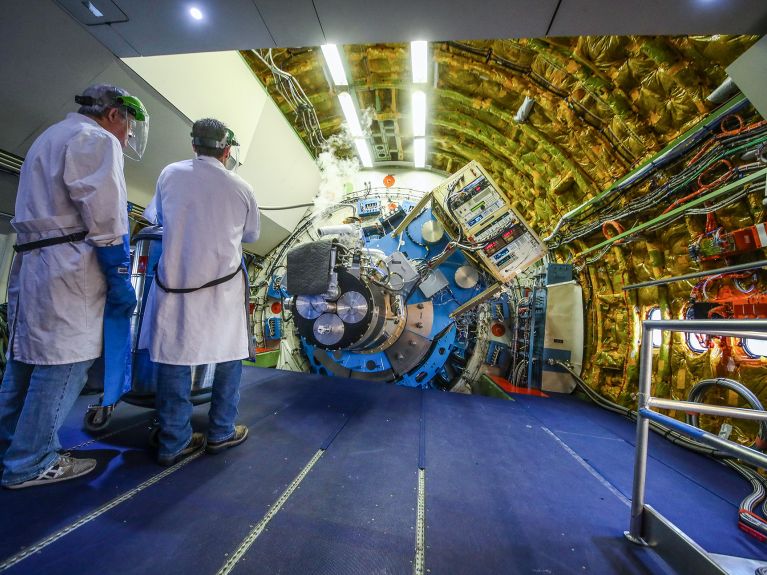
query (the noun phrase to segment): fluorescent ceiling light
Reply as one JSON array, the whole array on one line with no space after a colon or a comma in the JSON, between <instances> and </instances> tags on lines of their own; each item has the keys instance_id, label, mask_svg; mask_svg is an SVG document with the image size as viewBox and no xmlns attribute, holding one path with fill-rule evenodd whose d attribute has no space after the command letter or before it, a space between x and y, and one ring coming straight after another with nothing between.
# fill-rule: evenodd
<instances>
[{"instance_id":1,"label":"fluorescent ceiling light","mask_svg":"<svg viewBox=\"0 0 767 575\"><path fill-rule=\"evenodd\" d=\"M102 12L91 2L89 1L84 2L84 3L90 12L97 18L103 18L104 16Z\"/></svg>"},{"instance_id":2,"label":"fluorescent ceiling light","mask_svg":"<svg viewBox=\"0 0 767 575\"><path fill-rule=\"evenodd\" d=\"M196 20L201 20L203 19L203 15L201 11L196 7L192 7L189 11L190 15Z\"/></svg>"},{"instance_id":3,"label":"fluorescent ceiling light","mask_svg":"<svg viewBox=\"0 0 767 575\"><path fill-rule=\"evenodd\" d=\"M369 168L373 166L371 155L367 143L366 139L362 138L355 139L355 144L362 164L364 168Z\"/></svg>"},{"instance_id":4,"label":"fluorescent ceiling light","mask_svg":"<svg viewBox=\"0 0 767 575\"><path fill-rule=\"evenodd\" d=\"M363 137L363 134L352 98L348 92L341 92L338 96L344 115L352 137L357 138Z\"/></svg>"},{"instance_id":5,"label":"fluorescent ceiling light","mask_svg":"<svg viewBox=\"0 0 767 575\"><path fill-rule=\"evenodd\" d=\"M419 90L412 93L412 110L413 132L413 137L421 137L425 136L426 106L426 97L424 92Z\"/></svg>"},{"instance_id":6,"label":"fluorescent ceiling light","mask_svg":"<svg viewBox=\"0 0 767 575\"><path fill-rule=\"evenodd\" d=\"M428 79L427 76L427 41L413 41L411 44L411 61L413 77L413 83L426 83Z\"/></svg>"},{"instance_id":7,"label":"fluorescent ceiling light","mask_svg":"<svg viewBox=\"0 0 767 575\"><path fill-rule=\"evenodd\" d=\"M348 85L340 55L336 45L334 44L326 44L321 46L324 57L331 74L333 81L336 86L344 86Z\"/></svg>"},{"instance_id":8,"label":"fluorescent ceiling light","mask_svg":"<svg viewBox=\"0 0 767 575\"><path fill-rule=\"evenodd\" d=\"M414 141L414 164L416 168L424 168L425 166L426 153L425 146L425 138L416 138Z\"/></svg>"}]
</instances>

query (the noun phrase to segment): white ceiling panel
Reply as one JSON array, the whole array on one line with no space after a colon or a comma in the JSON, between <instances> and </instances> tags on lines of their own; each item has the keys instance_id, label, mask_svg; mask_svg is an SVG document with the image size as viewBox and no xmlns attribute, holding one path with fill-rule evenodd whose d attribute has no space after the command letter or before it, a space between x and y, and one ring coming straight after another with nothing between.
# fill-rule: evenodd
<instances>
[{"instance_id":1,"label":"white ceiling panel","mask_svg":"<svg viewBox=\"0 0 767 575\"><path fill-rule=\"evenodd\" d=\"M327 42L344 44L386 42L406 42L419 39L432 40L446 40L533 37L544 36L557 6L557 0L476 0L472 2L453 0L390 0L385 2L365 3L354 0L314 0Z\"/></svg>"},{"instance_id":2,"label":"white ceiling panel","mask_svg":"<svg viewBox=\"0 0 767 575\"><path fill-rule=\"evenodd\" d=\"M277 46L286 47L318 46L325 43L323 32L316 14L312 0L255 0L257 7Z\"/></svg>"},{"instance_id":3,"label":"white ceiling panel","mask_svg":"<svg viewBox=\"0 0 767 575\"><path fill-rule=\"evenodd\" d=\"M551 36L600 35L676 35L709 34L767 34L767 0L644 0L640 1L622 0L562 0L549 34Z\"/></svg>"},{"instance_id":4,"label":"white ceiling panel","mask_svg":"<svg viewBox=\"0 0 767 575\"><path fill-rule=\"evenodd\" d=\"M187 0L113 0L129 18L127 22L113 24L109 26L142 56L245 49L260 47L275 47L274 43L254 3L250 0L196 0L193 4ZM193 5L203 13L202 20L196 20L190 16L189 9Z\"/></svg>"}]
</instances>

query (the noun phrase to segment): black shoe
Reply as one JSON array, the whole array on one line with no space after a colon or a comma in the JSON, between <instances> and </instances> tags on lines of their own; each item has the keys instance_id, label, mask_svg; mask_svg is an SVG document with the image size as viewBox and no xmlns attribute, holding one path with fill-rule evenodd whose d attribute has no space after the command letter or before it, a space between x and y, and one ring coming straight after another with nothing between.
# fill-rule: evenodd
<instances>
[{"instance_id":1,"label":"black shoe","mask_svg":"<svg viewBox=\"0 0 767 575\"><path fill-rule=\"evenodd\" d=\"M229 439L218 442L208 442L206 452L210 454L216 454L229 448L234 447L244 442L248 436L248 428L244 425L236 425L234 435Z\"/></svg>"},{"instance_id":2,"label":"black shoe","mask_svg":"<svg viewBox=\"0 0 767 575\"><path fill-rule=\"evenodd\" d=\"M203 450L206 446L206 441L205 436L201 433L193 433L189 444L178 454L174 456L158 456L157 460L159 464L167 467L175 464L189 456L190 456Z\"/></svg>"}]
</instances>

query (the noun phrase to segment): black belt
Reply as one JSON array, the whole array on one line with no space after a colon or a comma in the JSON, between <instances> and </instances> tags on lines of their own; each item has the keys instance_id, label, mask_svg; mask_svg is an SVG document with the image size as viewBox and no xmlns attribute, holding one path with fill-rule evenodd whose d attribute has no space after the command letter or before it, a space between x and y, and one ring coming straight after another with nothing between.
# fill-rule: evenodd
<instances>
[{"instance_id":1,"label":"black belt","mask_svg":"<svg viewBox=\"0 0 767 575\"><path fill-rule=\"evenodd\" d=\"M49 238L22 244L15 244L13 248L15 252L19 253L41 248L66 243L78 242L85 239L89 231L81 231L69 235Z\"/></svg>"},{"instance_id":2,"label":"black belt","mask_svg":"<svg viewBox=\"0 0 767 575\"><path fill-rule=\"evenodd\" d=\"M245 275L245 269L241 266L237 268L234 272L223 277L214 280L196 288L182 288L178 289L174 288L168 288L161 282L158 271L157 266L155 266L155 281L160 289L167 293L189 293L224 283L232 279L240 272Z\"/></svg>"}]
</instances>

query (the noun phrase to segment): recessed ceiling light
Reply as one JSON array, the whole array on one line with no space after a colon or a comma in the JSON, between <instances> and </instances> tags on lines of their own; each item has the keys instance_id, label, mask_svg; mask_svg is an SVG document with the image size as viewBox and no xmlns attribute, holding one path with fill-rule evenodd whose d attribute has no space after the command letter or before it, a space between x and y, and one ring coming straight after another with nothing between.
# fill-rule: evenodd
<instances>
[{"instance_id":1,"label":"recessed ceiling light","mask_svg":"<svg viewBox=\"0 0 767 575\"><path fill-rule=\"evenodd\" d=\"M417 168L424 168L425 166L426 155L425 144L425 138L416 138L414 141L414 166Z\"/></svg>"},{"instance_id":2,"label":"recessed ceiling light","mask_svg":"<svg viewBox=\"0 0 767 575\"><path fill-rule=\"evenodd\" d=\"M411 60L413 79L413 83L423 83L427 82L427 41L413 41L411 44Z\"/></svg>"},{"instance_id":3,"label":"recessed ceiling light","mask_svg":"<svg viewBox=\"0 0 767 575\"><path fill-rule=\"evenodd\" d=\"M203 19L203 15L201 11L196 7L191 7L193 8L190 8L189 12L192 17L193 18L197 20L202 20Z\"/></svg>"},{"instance_id":4,"label":"recessed ceiling light","mask_svg":"<svg viewBox=\"0 0 767 575\"><path fill-rule=\"evenodd\" d=\"M372 158L371 157L367 142L364 138L355 138L355 144L357 148L361 163L365 168L369 168L373 166Z\"/></svg>"},{"instance_id":5,"label":"recessed ceiling light","mask_svg":"<svg viewBox=\"0 0 767 575\"><path fill-rule=\"evenodd\" d=\"M419 90L412 93L412 110L413 132L413 137L420 137L425 136L426 112L426 100L425 93Z\"/></svg>"},{"instance_id":6,"label":"recessed ceiling light","mask_svg":"<svg viewBox=\"0 0 767 575\"><path fill-rule=\"evenodd\" d=\"M83 2L89 11L97 18L103 18L103 14L92 2L88 1L84 2Z\"/></svg>"},{"instance_id":7,"label":"recessed ceiling light","mask_svg":"<svg viewBox=\"0 0 767 575\"><path fill-rule=\"evenodd\" d=\"M352 98L348 92L341 92L338 96L350 133L353 138L360 138L365 137L361 127Z\"/></svg>"},{"instance_id":8,"label":"recessed ceiling light","mask_svg":"<svg viewBox=\"0 0 767 575\"><path fill-rule=\"evenodd\" d=\"M327 44L320 46L331 74L334 84L338 86L344 86L348 85L342 61L337 46L334 44Z\"/></svg>"}]
</instances>

